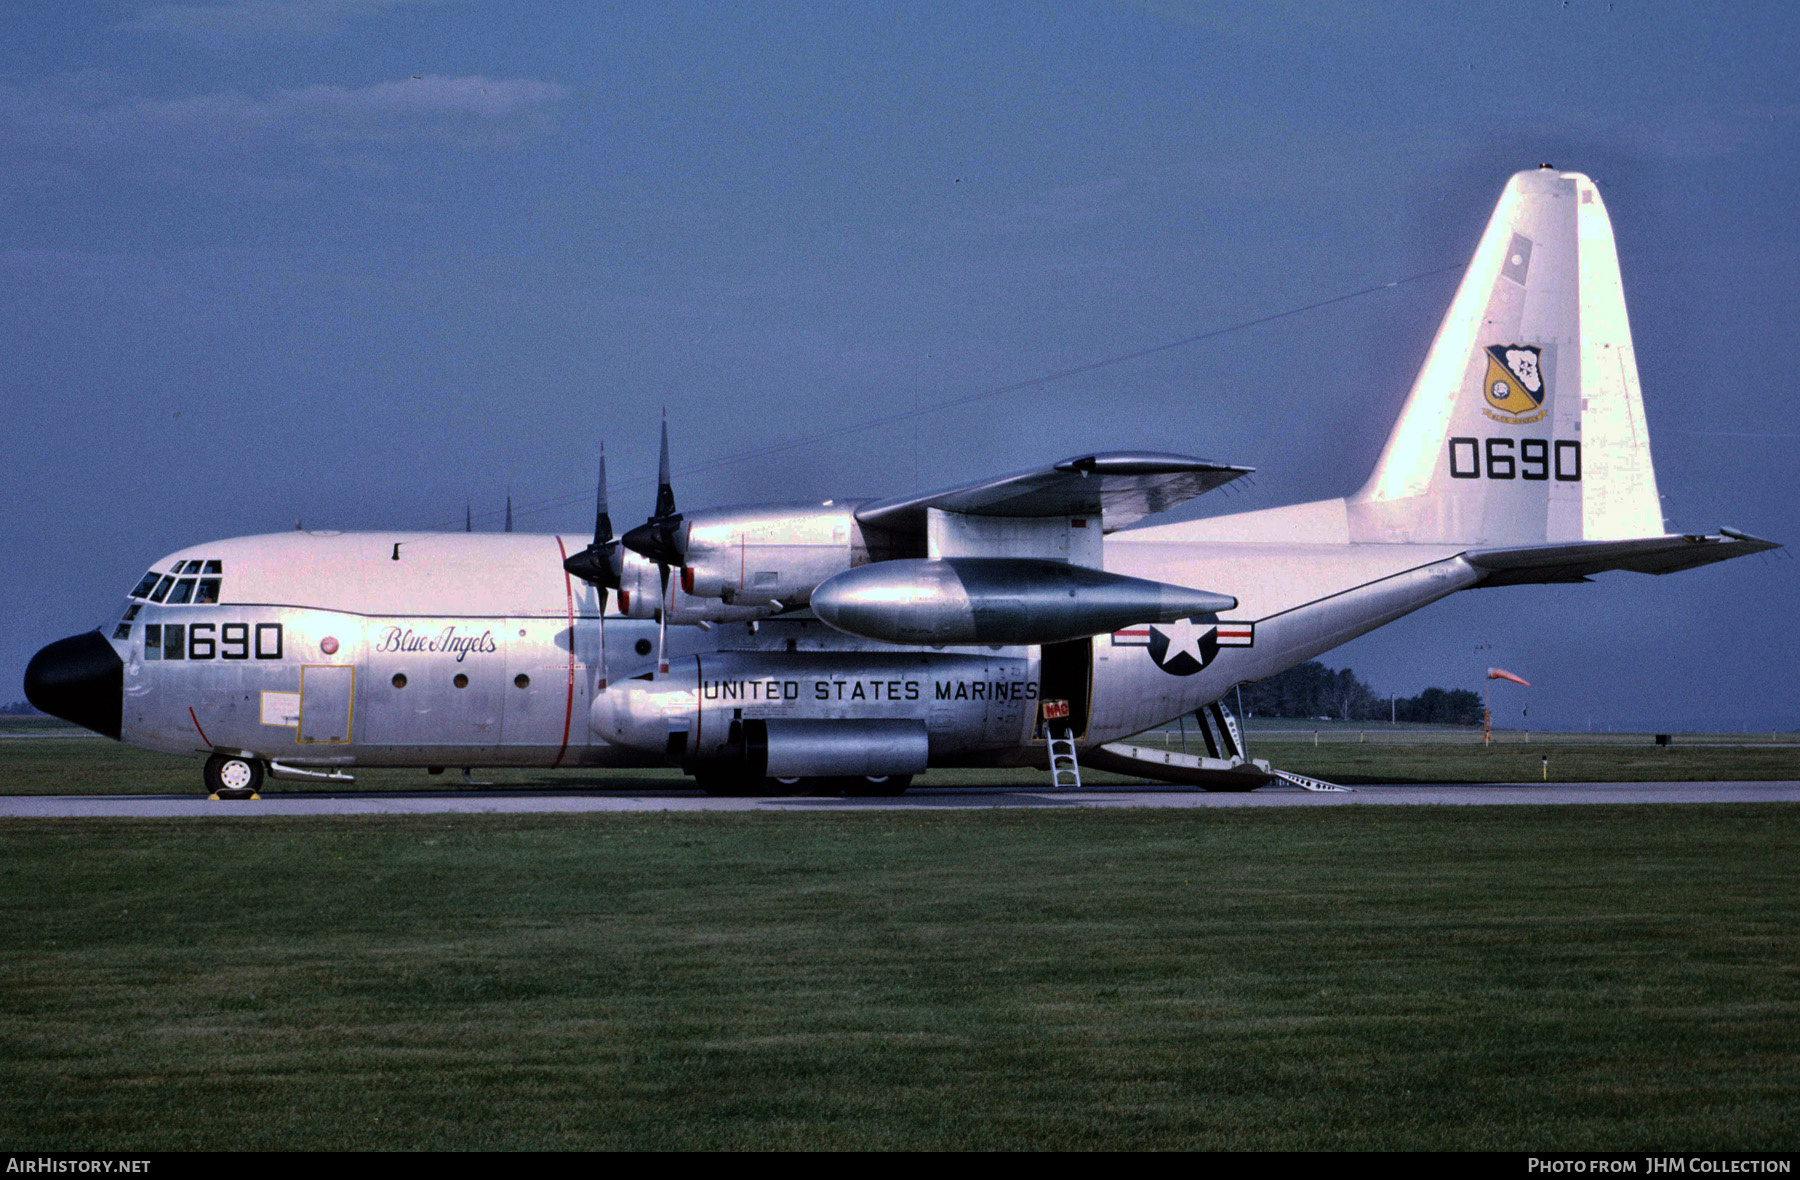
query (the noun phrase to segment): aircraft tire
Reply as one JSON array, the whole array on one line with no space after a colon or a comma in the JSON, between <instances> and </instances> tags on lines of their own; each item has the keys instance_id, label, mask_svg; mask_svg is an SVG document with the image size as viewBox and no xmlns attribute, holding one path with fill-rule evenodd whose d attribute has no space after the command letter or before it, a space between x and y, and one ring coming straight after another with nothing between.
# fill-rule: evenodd
<instances>
[{"instance_id":1,"label":"aircraft tire","mask_svg":"<svg viewBox=\"0 0 1800 1180\"><path fill-rule=\"evenodd\" d=\"M264 777L262 762L254 759L215 753L204 763L203 778L209 795L224 799L249 799L256 795Z\"/></svg>"},{"instance_id":2,"label":"aircraft tire","mask_svg":"<svg viewBox=\"0 0 1800 1180\"><path fill-rule=\"evenodd\" d=\"M845 780L842 789L842 794L847 797L895 797L904 793L908 788L912 779L912 775L889 775L864 777Z\"/></svg>"}]
</instances>

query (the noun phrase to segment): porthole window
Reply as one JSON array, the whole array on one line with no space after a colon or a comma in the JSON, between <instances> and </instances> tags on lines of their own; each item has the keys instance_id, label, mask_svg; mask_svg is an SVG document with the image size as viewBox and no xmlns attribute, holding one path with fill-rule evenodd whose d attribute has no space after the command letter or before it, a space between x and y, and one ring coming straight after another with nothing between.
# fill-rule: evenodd
<instances>
[{"instance_id":1,"label":"porthole window","mask_svg":"<svg viewBox=\"0 0 1800 1180\"><path fill-rule=\"evenodd\" d=\"M407 683L407 676L403 673L397 673L393 675L391 682L394 688L401 689L405 687Z\"/></svg>"},{"instance_id":2,"label":"porthole window","mask_svg":"<svg viewBox=\"0 0 1800 1180\"><path fill-rule=\"evenodd\" d=\"M520 689L525 689L529 686L530 682L529 676L523 673L519 673L514 680L515 686Z\"/></svg>"},{"instance_id":3,"label":"porthole window","mask_svg":"<svg viewBox=\"0 0 1800 1180\"><path fill-rule=\"evenodd\" d=\"M634 644L634 649L639 656L646 656L650 654L652 650L652 644L647 638L641 638Z\"/></svg>"},{"instance_id":4,"label":"porthole window","mask_svg":"<svg viewBox=\"0 0 1800 1180\"><path fill-rule=\"evenodd\" d=\"M469 679L466 674L458 673L453 679L453 684L456 688L461 689L466 688L469 683Z\"/></svg>"}]
</instances>

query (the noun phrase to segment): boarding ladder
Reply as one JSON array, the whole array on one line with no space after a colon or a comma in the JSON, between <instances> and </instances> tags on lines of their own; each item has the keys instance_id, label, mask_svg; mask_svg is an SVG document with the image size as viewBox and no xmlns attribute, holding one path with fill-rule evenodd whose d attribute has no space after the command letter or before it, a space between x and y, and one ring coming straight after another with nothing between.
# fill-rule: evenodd
<instances>
[{"instance_id":1,"label":"boarding ladder","mask_svg":"<svg viewBox=\"0 0 1800 1180\"><path fill-rule=\"evenodd\" d=\"M1070 724L1070 706L1067 700L1047 700L1042 703L1042 722L1048 742L1049 763L1052 773L1053 787L1081 787L1081 782L1074 734Z\"/></svg>"}]
</instances>

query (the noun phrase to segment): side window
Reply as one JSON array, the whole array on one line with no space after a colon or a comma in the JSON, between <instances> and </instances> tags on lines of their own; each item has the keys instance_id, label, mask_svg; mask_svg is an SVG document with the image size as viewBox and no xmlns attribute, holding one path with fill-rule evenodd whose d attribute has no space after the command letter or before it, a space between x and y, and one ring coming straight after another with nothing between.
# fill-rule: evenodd
<instances>
[{"instance_id":1,"label":"side window","mask_svg":"<svg viewBox=\"0 0 1800 1180\"><path fill-rule=\"evenodd\" d=\"M163 602L174 583L172 576L164 575L150 596L151 601L159 603Z\"/></svg>"},{"instance_id":2,"label":"side window","mask_svg":"<svg viewBox=\"0 0 1800 1180\"><path fill-rule=\"evenodd\" d=\"M168 595L167 604L172 605L186 604L191 600L195 584L195 579L189 578L183 578L176 582L172 592Z\"/></svg>"},{"instance_id":3,"label":"side window","mask_svg":"<svg viewBox=\"0 0 1800 1180\"><path fill-rule=\"evenodd\" d=\"M219 596L221 579L216 577L201 578L198 582L194 599L194 604L216 604L219 600Z\"/></svg>"},{"instance_id":4,"label":"side window","mask_svg":"<svg viewBox=\"0 0 1800 1180\"><path fill-rule=\"evenodd\" d=\"M157 584L161 575L153 570L146 574L129 596L133 598L145 598Z\"/></svg>"},{"instance_id":5,"label":"side window","mask_svg":"<svg viewBox=\"0 0 1800 1180\"><path fill-rule=\"evenodd\" d=\"M163 629L163 659L168 660L180 660L185 658L185 649L186 643L185 624L164 624Z\"/></svg>"},{"instance_id":6,"label":"side window","mask_svg":"<svg viewBox=\"0 0 1800 1180\"><path fill-rule=\"evenodd\" d=\"M145 661L161 660L162 628L160 624L147 624L144 630L144 652L143 657Z\"/></svg>"},{"instance_id":7,"label":"side window","mask_svg":"<svg viewBox=\"0 0 1800 1180\"><path fill-rule=\"evenodd\" d=\"M131 623L121 622L115 628L112 638L116 640L129 640L132 629Z\"/></svg>"}]
</instances>

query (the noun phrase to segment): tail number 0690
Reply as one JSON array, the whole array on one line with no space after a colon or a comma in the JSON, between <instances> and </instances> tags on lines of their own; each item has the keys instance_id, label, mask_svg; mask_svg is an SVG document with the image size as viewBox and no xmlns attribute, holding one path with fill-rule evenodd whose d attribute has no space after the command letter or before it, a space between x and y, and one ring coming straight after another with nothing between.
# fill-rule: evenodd
<instances>
[{"instance_id":1,"label":"tail number 0690","mask_svg":"<svg viewBox=\"0 0 1800 1180\"><path fill-rule=\"evenodd\" d=\"M1581 478L1581 446L1579 440L1553 440L1538 438L1515 439L1502 437L1479 439L1471 437L1453 437L1448 440L1451 478L1510 480L1579 482Z\"/></svg>"}]
</instances>

